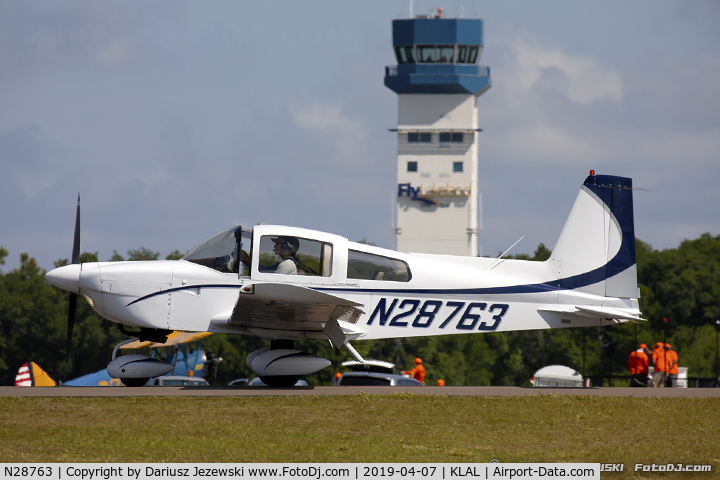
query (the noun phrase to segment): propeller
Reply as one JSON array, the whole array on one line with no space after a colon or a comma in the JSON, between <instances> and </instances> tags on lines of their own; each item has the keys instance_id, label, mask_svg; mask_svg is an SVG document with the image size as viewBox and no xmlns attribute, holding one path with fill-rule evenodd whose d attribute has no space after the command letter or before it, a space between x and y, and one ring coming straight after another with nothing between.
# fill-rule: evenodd
<instances>
[{"instance_id":1,"label":"propeller","mask_svg":"<svg viewBox=\"0 0 720 480\"><path fill-rule=\"evenodd\" d=\"M72 342L72 337L74 326L78 293L69 292L68 321L67 336L66 363L69 359ZM78 194L73 246L71 261L72 264L80 264L79 257L80 253L80 194Z\"/></svg>"}]
</instances>

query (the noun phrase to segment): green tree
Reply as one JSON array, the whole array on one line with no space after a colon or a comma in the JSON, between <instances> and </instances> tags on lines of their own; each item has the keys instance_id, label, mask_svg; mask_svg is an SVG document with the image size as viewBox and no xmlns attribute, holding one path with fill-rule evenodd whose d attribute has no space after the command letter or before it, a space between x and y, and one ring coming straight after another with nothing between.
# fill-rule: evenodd
<instances>
[{"instance_id":1,"label":"green tree","mask_svg":"<svg viewBox=\"0 0 720 480\"><path fill-rule=\"evenodd\" d=\"M533 256L526 254L521 254L509 255L507 258L523 260L542 261L546 260L550 257L551 251L543 244L545 243L540 243L534 252ZM501 254L499 252L498 256Z\"/></svg>"},{"instance_id":2,"label":"green tree","mask_svg":"<svg viewBox=\"0 0 720 480\"><path fill-rule=\"evenodd\" d=\"M133 250L128 250L128 260L133 261L147 261L158 260L160 253L158 252L154 252L144 247L140 247L139 249Z\"/></svg>"},{"instance_id":3,"label":"green tree","mask_svg":"<svg viewBox=\"0 0 720 480\"><path fill-rule=\"evenodd\" d=\"M91 253L89 252L83 252L79 258L80 263L98 262L98 252ZM70 264L70 260L66 258L60 259L54 262L54 267L57 268Z\"/></svg>"},{"instance_id":4,"label":"green tree","mask_svg":"<svg viewBox=\"0 0 720 480\"><path fill-rule=\"evenodd\" d=\"M166 260L177 260L181 259L184 255L183 253L176 249L166 256Z\"/></svg>"},{"instance_id":5,"label":"green tree","mask_svg":"<svg viewBox=\"0 0 720 480\"><path fill-rule=\"evenodd\" d=\"M678 248L658 251L642 241L636 241L638 277L641 292L640 307L647 322L594 328L580 328L360 341L352 344L363 357L391 361L402 371L411 368L415 357L422 357L427 372L426 383L433 384L441 377L450 385L525 385L537 369L550 364L563 364L582 372L584 362L587 374L627 374L627 356L641 342L649 345L666 339L678 353L681 366L688 366L690 376L711 376L715 374L715 321L720 315L720 236L705 234L696 239L683 241ZM48 284L34 258L25 253L20 256L20 267L5 273L0 270L0 384L11 385L19 366L29 360L35 361L56 380L67 380L105 368L117 343L127 337L119 333L114 323L102 318L81 298L78 303L70 362L65 361L68 293ZM217 382L225 384L236 378L254 376L244 361L252 351L269 345L269 341L246 335L215 335L204 339L203 345L225 360L220 365ZM342 370L341 362L352 359L344 349L336 349L328 341L304 339L296 342L298 348L331 360L331 367L308 377L310 384L329 384L334 372ZM159 253L142 248L127 252L131 259L158 259ZM542 261L549 257L550 251L541 243L533 254L514 257ZM81 262L97 261L98 253L82 252ZM0 246L0 265L4 265L8 252ZM55 261L55 267L69 264L68 258ZM180 254L176 249L167 258ZM115 250L114 259L123 259Z\"/></svg>"}]
</instances>

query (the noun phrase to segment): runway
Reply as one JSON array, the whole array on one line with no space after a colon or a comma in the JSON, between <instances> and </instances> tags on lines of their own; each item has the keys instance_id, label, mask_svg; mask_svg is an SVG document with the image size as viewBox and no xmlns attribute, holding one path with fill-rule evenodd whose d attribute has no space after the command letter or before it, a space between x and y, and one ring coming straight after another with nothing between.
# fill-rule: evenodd
<instances>
[{"instance_id":1,"label":"runway","mask_svg":"<svg viewBox=\"0 0 720 480\"><path fill-rule=\"evenodd\" d=\"M373 395L385 395L405 393L422 395L496 397L544 395L601 396L649 398L698 398L709 397L720 398L720 388L640 388L618 387L564 388L544 388L501 386L454 386L394 387L374 386L370 387L350 386L343 387L331 386L281 388L257 387L204 386L192 387L147 386L141 387L73 387L69 386L47 387L26 387L0 386L0 396L23 397L150 397L173 396L193 397L264 396L324 396L364 394Z\"/></svg>"}]
</instances>

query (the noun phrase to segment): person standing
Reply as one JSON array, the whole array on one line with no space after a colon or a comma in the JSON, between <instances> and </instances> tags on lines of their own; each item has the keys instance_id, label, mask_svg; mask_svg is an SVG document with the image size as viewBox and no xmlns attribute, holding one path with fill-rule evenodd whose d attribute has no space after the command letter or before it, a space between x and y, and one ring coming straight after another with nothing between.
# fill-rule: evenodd
<instances>
[{"instance_id":1,"label":"person standing","mask_svg":"<svg viewBox=\"0 0 720 480\"><path fill-rule=\"evenodd\" d=\"M414 359L415 366L412 370L402 372L403 374L407 374L422 383L424 383L425 373L425 369L422 363L422 359L418 357Z\"/></svg>"},{"instance_id":2,"label":"person standing","mask_svg":"<svg viewBox=\"0 0 720 480\"><path fill-rule=\"evenodd\" d=\"M654 366L654 371L652 379L653 387L665 387L665 383L667 372L667 367L665 357L665 353L664 344L661 342L657 342L652 353L652 358Z\"/></svg>"},{"instance_id":3,"label":"person standing","mask_svg":"<svg viewBox=\"0 0 720 480\"><path fill-rule=\"evenodd\" d=\"M669 387L677 387L677 380L679 371L678 366L678 357L676 352L672 349L670 344L665 343L664 347L665 351L665 357L667 370L668 384Z\"/></svg>"},{"instance_id":4,"label":"person standing","mask_svg":"<svg viewBox=\"0 0 720 480\"><path fill-rule=\"evenodd\" d=\"M647 387L647 383L649 370L649 360L648 353L651 353L645 344L643 343L639 345L638 349L632 352L631 353L628 358L628 367L631 375L630 384L631 387Z\"/></svg>"}]
</instances>

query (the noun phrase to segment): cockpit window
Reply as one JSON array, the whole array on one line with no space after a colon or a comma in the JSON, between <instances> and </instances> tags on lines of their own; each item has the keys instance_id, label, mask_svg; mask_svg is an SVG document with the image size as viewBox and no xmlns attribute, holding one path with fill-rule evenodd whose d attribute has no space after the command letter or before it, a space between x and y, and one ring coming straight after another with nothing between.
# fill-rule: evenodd
<instances>
[{"instance_id":1,"label":"cockpit window","mask_svg":"<svg viewBox=\"0 0 720 480\"><path fill-rule=\"evenodd\" d=\"M274 273L290 275L304 275L329 277L332 273L332 244L310 239L284 235L268 235L260 237L259 272Z\"/></svg>"},{"instance_id":2,"label":"cockpit window","mask_svg":"<svg viewBox=\"0 0 720 480\"><path fill-rule=\"evenodd\" d=\"M348 250L348 258L347 279L356 279L408 282L410 279L410 271L408 265L403 261L396 259L353 250Z\"/></svg>"},{"instance_id":3,"label":"cockpit window","mask_svg":"<svg viewBox=\"0 0 720 480\"><path fill-rule=\"evenodd\" d=\"M205 240L195 247L187 254L182 258L184 260L208 267L224 273L239 273L240 275L247 276L249 272L246 266L240 261L238 261L238 254L243 245L237 245L245 239L248 247L250 243L250 232L243 231L239 225L220 232Z\"/></svg>"}]
</instances>

